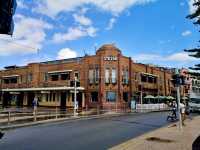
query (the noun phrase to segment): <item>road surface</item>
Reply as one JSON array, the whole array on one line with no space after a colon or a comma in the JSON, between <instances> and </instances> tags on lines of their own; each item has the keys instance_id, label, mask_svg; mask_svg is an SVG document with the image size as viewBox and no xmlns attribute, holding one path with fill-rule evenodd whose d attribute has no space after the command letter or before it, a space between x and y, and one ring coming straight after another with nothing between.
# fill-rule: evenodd
<instances>
[{"instance_id":1,"label":"road surface","mask_svg":"<svg viewBox=\"0 0 200 150\"><path fill-rule=\"evenodd\" d=\"M99 119L83 120L69 122L55 123L41 125L29 127L21 128L13 130L7 131L4 136L0 141L0 150L100 150L107 149L124 142L132 138L136 137L149 131L154 130L170 123L166 121L167 112L157 112L155 113L137 114L127 115L115 117L108 117Z\"/></svg>"}]
</instances>

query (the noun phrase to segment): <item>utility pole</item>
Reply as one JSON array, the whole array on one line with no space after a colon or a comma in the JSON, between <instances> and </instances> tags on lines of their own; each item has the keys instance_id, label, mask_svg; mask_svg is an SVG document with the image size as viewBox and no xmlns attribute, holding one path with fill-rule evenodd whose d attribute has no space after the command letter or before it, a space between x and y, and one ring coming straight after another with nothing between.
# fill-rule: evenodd
<instances>
[{"instance_id":1,"label":"utility pole","mask_svg":"<svg viewBox=\"0 0 200 150\"><path fill-rule=\"evenodd\" d=\"M177 98L178 111L179 121L179 129L181 132L182 128L182 119L181 115L180 100L180 76L179 78L180 74L179 76L179 71L180 70L176 69L175 74L177 75L177 79L175 80L177 80L176 84Z\"/></svg>"},{"instance_id":2,"label":"utility pole","mask_svg":"<svg viewBox=\"0 0 200 150\"><path fill-rule=\"evenodd\" d=\"M78 109L77 106L77 77L74 77L74 116L76 116L76 109Z\"/></svg>"}]
</instances>

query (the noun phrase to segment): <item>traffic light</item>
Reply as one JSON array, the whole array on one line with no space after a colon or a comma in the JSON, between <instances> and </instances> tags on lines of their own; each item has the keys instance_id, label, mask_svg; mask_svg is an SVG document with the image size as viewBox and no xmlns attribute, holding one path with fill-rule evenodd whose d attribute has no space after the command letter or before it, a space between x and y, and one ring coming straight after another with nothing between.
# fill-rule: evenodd
<instances>
[{"instance_id":1,"label":"traffic light","mask_svg":"<svg viewBox=\"0 0 200 150\"><path fill-rule=\"evenodd\" d=\"M181 76L177 74L174 74L172 77L171 83L172 81L173 85L177 86L184 85L186 84L185 80L185 76Z\"/></svg>"},{"instance_id":2,"label":"traffic light","mask_svg":"<svg viewBox=\"0 0 200 150\"><path fill-rule=\"evenodd\" d=\"M16 11L17 4L16 0L0 0L0 34L5 34L12 35L14 30L14 25L13 16L15 13L15 9Z\"/></svg>"},{"instance_id":3,"label":"traffic light","mask_svg":"<svg viewBox=\"0 0 200 150\"><path fill-rule=\"evenodd\" d=\"M171 81L174 86L176 86L180 85L180 76L178 74L174 74L172 77L172 80Z\"/></svg>"}]
</instances>

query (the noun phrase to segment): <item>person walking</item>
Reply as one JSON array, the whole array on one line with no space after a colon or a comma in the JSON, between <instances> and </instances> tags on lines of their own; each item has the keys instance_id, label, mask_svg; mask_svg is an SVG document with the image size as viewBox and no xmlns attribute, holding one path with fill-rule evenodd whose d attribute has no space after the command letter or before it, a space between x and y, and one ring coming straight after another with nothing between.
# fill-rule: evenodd
<instances>
[{"instance_id":1,"label":"person walking","mask_svg":"<svg viewBox=\"0 0 200 150\"><path fill-rule=\"evenodd\" d=\"M177 105L176 101L173 101L172 106L172 117L173 115L174 119L177 119L177 114L176 113L177 109Z\"/></svg>"},{"instance_id":2,"label":"person walking","mask_svg":"<svg viewBox=\"0 0 200 150\"><path fill-rule=\"evenodd\" d=\"M33 114L36 115L37 113L38 99L37 97L34 97L33 104Z\"/></svg>"},{"instance_id":3,"label":"person walking","mask_svg":"<svg viewBox=\"0 0 200 150\"><path fill-rule=\"evenodd\" d=\"M0 131L0 140L4 135L4 133Z\"/></svg>"},{"instance_id":4,"label":"person walking","mask_svg":"<svg viewBox=\"0 0 200 150\"><path fill-rule=\"evenodd\" d=\"M185 106L183 102L181 103L180 104L180 110L182 121L182 125L185 126L185 123L184 122L186 118L185 117Z\"/></svg>"}]
</instances>

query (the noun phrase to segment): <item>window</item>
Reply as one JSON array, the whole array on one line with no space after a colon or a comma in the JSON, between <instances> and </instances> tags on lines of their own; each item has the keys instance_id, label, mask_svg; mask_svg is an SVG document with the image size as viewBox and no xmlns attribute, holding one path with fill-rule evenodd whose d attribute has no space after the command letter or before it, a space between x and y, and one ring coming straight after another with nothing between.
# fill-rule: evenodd
<instances>
[{"instance_id":1,"label":"window","mask_svg":"<svg viewBox=\"0 0 200 150\"><path fill-rule=\"evenodd\" d=\"M95 83L99 83L99 69L97 67L95 70L95 77L94 75L95 79Z\"/></svg>"},{"instance_id":2,"label":"window","mask_svg":"<svg viewBox=\"0 0 200 150\"><path fill-rule=\"evenodd\" d=\"M115 102L116 100L116 92L107 92L106 95L106 100L109 102Z\"/></svg>"},{"instance_id":3,"label":"window","mask_svg":"<svg viewBox=\"0 0 200 150\"><path fill-rule=\"evenodd\" d=\"M112 83L115 84L116 82L116 76L117 78L116 73L116 69L112 69Z\"/></svg>"},{"instance_id":4,"label":"window","mask_svg":"<svg viewBox=\"0 0 200 150\"><path fill-rule=\"evenodd\" d=\"M94 102L98 102L98 92L91 92L91 101Z\"/></svg>"},{"instance_id":5,"label":"window","mask_svg":"<svg viewBox=\"0 0 200 150\"><path fill-rule=\"evenodd\" d=\"M32 77L33 77L32 73L29 73L27 78L28 82L31 82L32 81Z\"/></svg>"},{"instance_id":6,"label":"window","mask_svg":"<svg viewBox=\"0 0 200 150\"><path fill-rule=\"evenodd\" d=\"M10 83L14 83L13 84L17 83L17 77L13 78L10 78Z\"/></svg>"},{"instance_id":7,"label":"window","mask_svg":"<svg viewBox=\"0 0 200 150\"><path fill-rule=\"evenodd\" d=\"M61 80L70 80L70 73L62 73L61 76Z\"/></svg>"},{"instance_id":8,"label":"window","mask_svg":"<svg viewBox=\"0 0 200 150\"><path fill-rule=\"evenodd\" d=\"M153 83L153 77L149 76L148 78L148 82L151 83Z\"/></svg>"},{"instance_id":9,"label":"window","mask_svg":"<svg viewBox=\"0 0 200 150\"><path fill-rule=\"evenodd\" d=\"M93 84L94 82L94 70L90 69L89 72L89 84Z\"/></svg>"},{"instance_id":10,"label":"window","mask_svg":"<svg viewBox=\"0 0 200 150\"><path fill-rule=\"evenodd\" d=\"M4 80L4 84L9 84L9 79L4 79L3 82Z\"/></svg>"},{"instance_id":11,"label":"window","mask_svg":"<svg viewBox=\"0 0 200 150\"><path fill-rule=\"evenodd\" d=\"M46 93L46 100L48 103L49 99L49 95L50 94Z\"/></svg>"},{"instance_id":12,"label":"window","mask_svg":"<svg viewBox=\"0 0 200 150\"><path fill-rule=\"evenodd\" d=\"M48 81L48 73L44 73L44 80L45 82Z\"/></svg>"},{"instance_id":13,"label":"window","mask_svg":"<svg viewBox=\"0 0 200 150\"><path fill-rule=\"evenodd\" d=\"M128 102L128 95L129 97L128 92L123 92L123 100L126 102Z\"/></svg>"},{"instance_id":14,"label":"window","mask_svg":"<svg viewBox=\"0 0 200 150\"><path fill-rule=\"evenodd\" d=\"M75 72L74 75L77 79L78 81L80 79L79 74L79 72Z\"/></svg>"},{"instance_id":15,"label":"window","mask_svg":"<svg viewBox=\"0 0 200 150\"><path fill-rule=\"evenodd\" d=\"M56 93L52 93L52 99L53 97L52 101L55 101L56 97Z\"/></svg>"},{"instance_id":16,"label":"window","mask_svg":"<svg viewBox=\"0 0 200 150\"><path fill-rule=\"evenodd\" d=\"M129 73L128 69L124 70L122 72L122 83L124 84L128 84L129 80Z\"/></svg>"},{"instance_id":17,"label":"window","mask_svg":"<svg viewBox=\"0 0 200 150\"><path fill-rule=\"evenodd\" d=\"M141 82L147 82L147 77L145 75L141 75Z\"/></svg>"},{"instance_id":18,"label":"window","mask_svg":"<svg viewBox=\"0 0 200 150\"><path fill-rule=\"evenodd\" d=\"M109 79L110 71L111 70L107 69L105 71L105 83L108 84L109 83Z\"/></svg>"},{"instance_id":19,"label":"window","mask_svg":"<svg viewBox=\"0 0 200 150\"><path fill-rule=\"evenodd\" d=\"M52 74L51 76L51 80L54 81L58 81L59 79L59 75L57 74Z\"/></svg>"}]
</instances>

